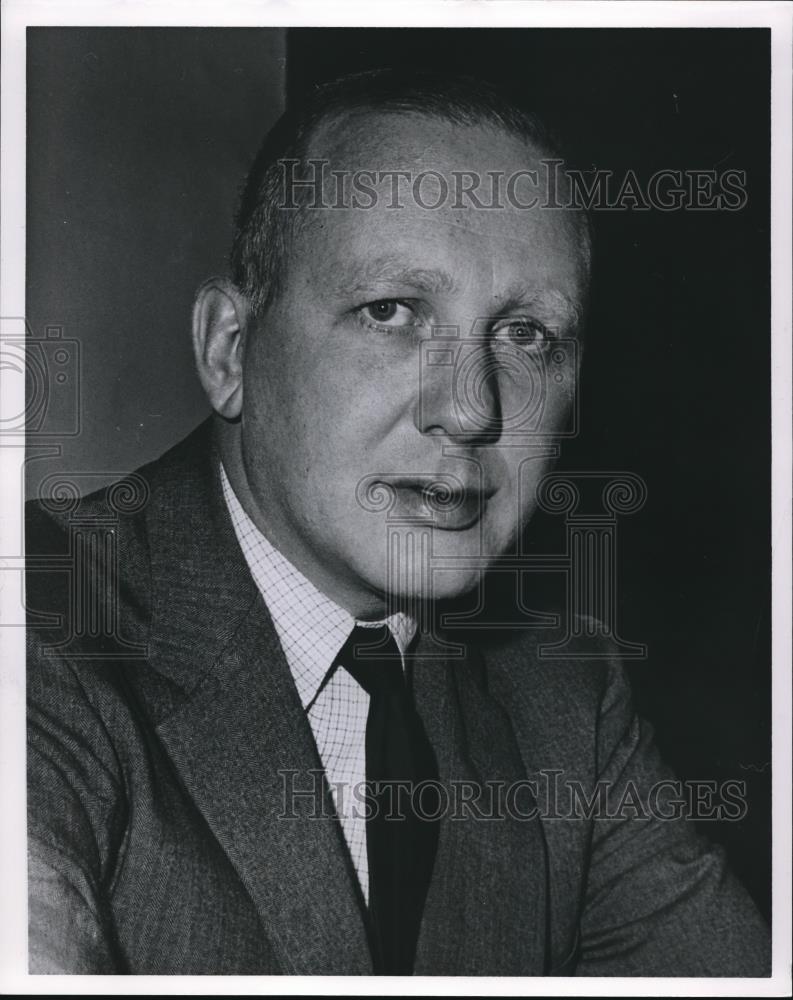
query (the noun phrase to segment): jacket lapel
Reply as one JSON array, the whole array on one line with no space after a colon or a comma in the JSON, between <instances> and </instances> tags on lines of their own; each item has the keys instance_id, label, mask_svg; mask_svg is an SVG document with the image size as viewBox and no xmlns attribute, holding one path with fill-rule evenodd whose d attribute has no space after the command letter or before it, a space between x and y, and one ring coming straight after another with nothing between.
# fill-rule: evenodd
<instances>
[{"instance_id":1,"label":"jacket lapel","mask_svg":"<svg viewBox=\"0 0 793 1000\"><path fill-rule=\"evenodd\" d=\"M358 883L327 791L312 734L272 622L252 579L227 514L218 476L219 458L208 421L187 440L146 470L152 495L147 518L153 597L148 662L155 672L139 690L181 779L246 886L285 974L368 974L372 971ZM438 852L418 944L415 973L430 975L541 975L545 968L546 916L546 856L540 821L517 818L504 808L503 791L526 777L508 716L487 690L485 665L472 650L465 660L445 660L425 641L414 658L414 694L455 812L447 811L440 823ZM461 804L460 788L465 781L485 798ZM487 801L493 784L503 792L500 807ZM531 808L523 792L517 803L524 814Z\"/></svg>"},{"instance_id":2,"label":"jacket lapel","mask_svg":"<svg viewBox=\"0 0 793 1000\"><path fill-rule=\"evenodd\" d=\"M448 787L450 807L441 820L437 858L419 940L415 973L442 975L543 975L545 968L547 862L540 820L519 818L515 812L530 815L532 800L510 722L502 707L487 692L484 664L471 648L464 660L421 659L419 650L414 677L416 702L437 755L441 782ZM521 787L512 804L505 790ZM479 800L472 798L477 790L484 792Z\"/></svg>"},{"instance_id":3,"label":"jacket lapel","mask_svg":"<svg viewBox=\"0 0 793 1000\"><path fill-rule=\"evenodd\" d=\"M344 847L311 733L286 663L262 602L255 604L209 676L185 707L160 724L159 733L193 798L245 884L286 974L364 974L372 971L354 874Z\"/></svg>"},{"instance_id":4,"label":"jacket lapel","mask_svg":"<svg viewBox=\"0 0 793 1000\"><path fill-rule=\"evenodd\" d=\"M225 508L217 471L219 458L206 425L172 456L152 467L149 528L154 596L149 663L167 683L147 696L160 737L183 782L249 892L284 974L365 974L372 971L357 881L336 820L312 735L272 622L247 568Z\"/></svg>"}]
</instances>

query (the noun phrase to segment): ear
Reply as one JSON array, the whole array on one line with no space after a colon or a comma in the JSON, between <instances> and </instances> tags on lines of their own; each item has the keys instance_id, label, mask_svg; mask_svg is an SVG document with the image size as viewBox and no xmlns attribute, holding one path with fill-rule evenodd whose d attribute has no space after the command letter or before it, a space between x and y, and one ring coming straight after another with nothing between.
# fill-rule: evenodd
<instances>
[{"instance_id":1,"label":"ear","mask_svg":"<svg viewBox=\"0 0 793 1000\"><path fill-rule=\"evenodd\" d=\"M198 290L193 308L192 335L194 354L200 380L214 410L226 419L233 420L240 416L242 408L242 374L244 341L250 310L248 300L230 280L215 277L208 280Z\"/></svg>"}]
</instances>

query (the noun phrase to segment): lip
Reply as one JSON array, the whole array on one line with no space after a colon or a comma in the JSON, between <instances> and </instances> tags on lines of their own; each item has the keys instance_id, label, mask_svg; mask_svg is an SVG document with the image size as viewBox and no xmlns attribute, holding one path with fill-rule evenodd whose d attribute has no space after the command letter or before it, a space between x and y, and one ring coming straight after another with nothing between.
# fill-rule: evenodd
<instances>
[{"instance_id":1,"label":"lip","mask_svg":"<svg viewBox=\"0 0 793 1000\"><path fill-rule=\"evenodd\" d=\"M474 486L451 485L445 478L417 480L402 480L390 483L396 494L396 508L399 514L430 522L435 528L448 531L463 531L478 523L484 515L486 504L495 491Z\"/></svg>"}]
</instances>

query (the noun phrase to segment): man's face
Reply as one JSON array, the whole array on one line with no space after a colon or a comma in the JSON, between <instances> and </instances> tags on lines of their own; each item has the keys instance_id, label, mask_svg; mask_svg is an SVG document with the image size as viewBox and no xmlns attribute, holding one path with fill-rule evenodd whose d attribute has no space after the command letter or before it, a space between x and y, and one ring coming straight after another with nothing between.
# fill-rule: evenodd
<instances>
[{"instance_id":1,"label":"man's face","mask_svg":"<svg viewBox=\"0 0 793 1000\"><path fill-rule=\"evenodd\" d=\"M489 185L488 172L539 169L541 154L518 139L486 126L458 126L420 115L360 114L346 119L342 128L325 127L314 143L328 170L348 171L344 207L306 209L286 262L281 293L266 315L247 333L243 363L242 449L250 490L262 525L272 540L318 586L356 614L380 613L384 593L446 599L468 591L497 556L512 551L537 499L535 486L552 462L549 444L565 426L575 390L577 354L569 345L560 353L553 339L574 337L586 295L587 265L579 219L567 210L521 209L514 202L545 194L527 181L517 185L512 205L502 182L501 207L486 209L456 197L454 171L477 172ZM394 209L393 176L373 184L377 198L360 196L353 207L349 177L356 171L438 171L449 183L449 194L437 209L423 207L414 200L412 180L399 180L401 209ZM419 191L424 206L434 205L442 194L438 179L427 173ZM336 180L329 175L325 203L336 200ZM489 203L488 187L479 190L479 202Z\"/></svg>"}]
</instances>

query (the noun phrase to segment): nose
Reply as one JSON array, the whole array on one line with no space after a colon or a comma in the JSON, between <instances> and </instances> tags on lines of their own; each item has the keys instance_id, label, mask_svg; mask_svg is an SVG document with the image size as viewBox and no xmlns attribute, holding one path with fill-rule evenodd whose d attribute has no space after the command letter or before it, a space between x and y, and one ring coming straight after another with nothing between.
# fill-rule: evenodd
<instances>
[{"instance_id":1,"label":"nose","mask_svg":"<svg viewBox=\"0 0 793 1000\"><path fill-rule=\"evenodd\" d=\"M486 338L459 338L455 336L432 336L421 344L419 389L414 423L421 434L444 436L452 443L474 446L493 443L499 440L502 432L502 419L498 375L498 362Z\"/></svg>"}]
</instances>

